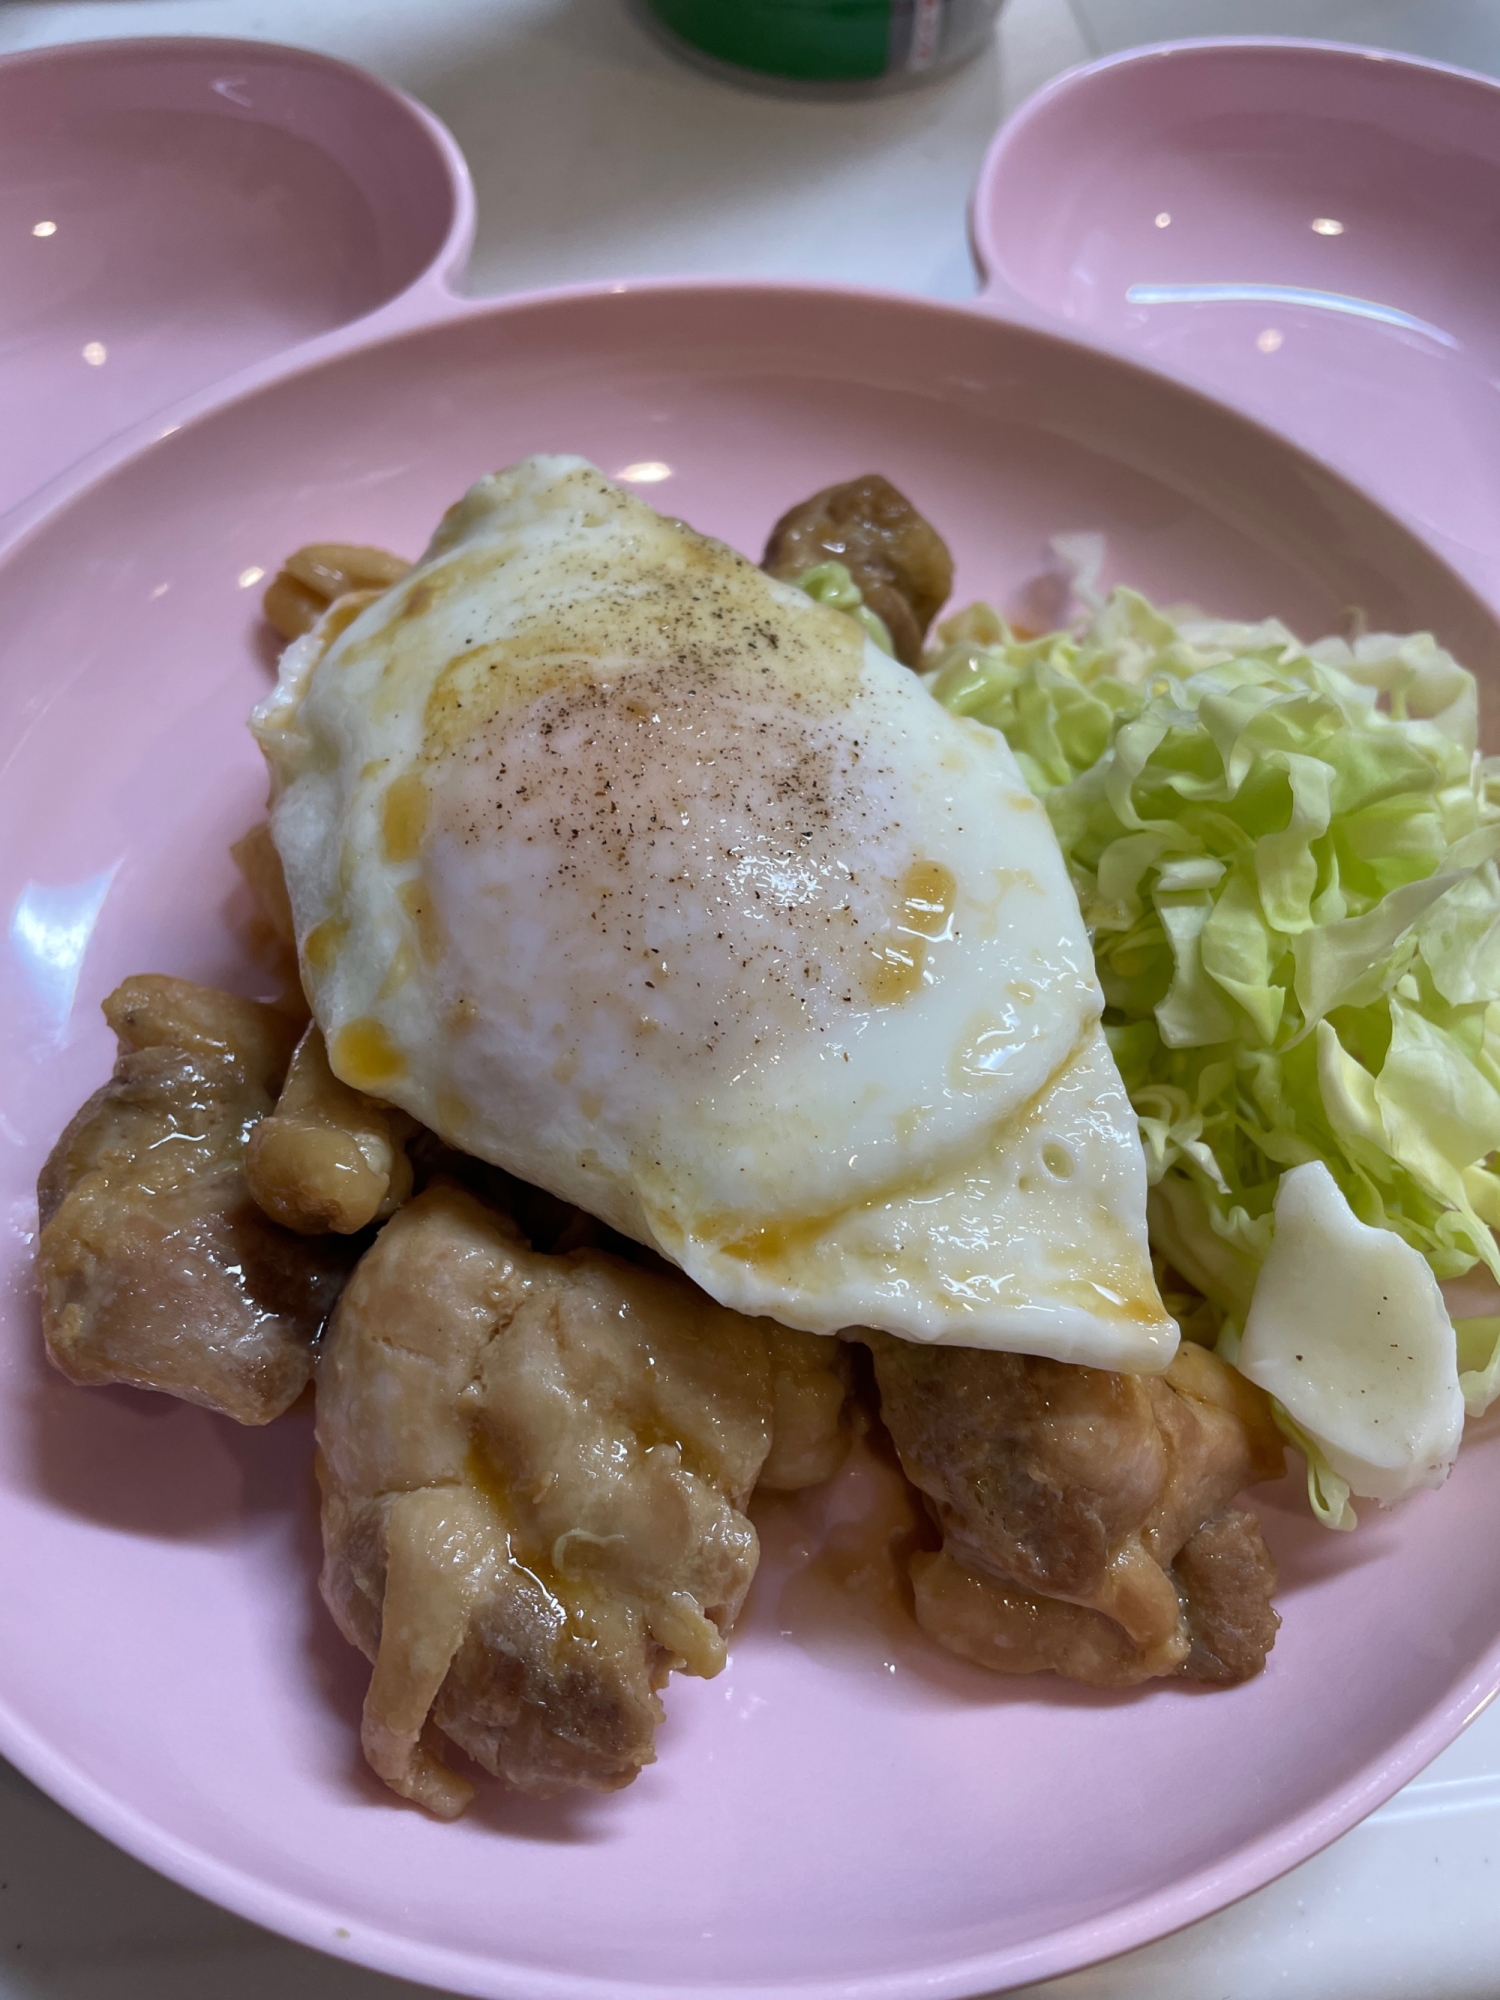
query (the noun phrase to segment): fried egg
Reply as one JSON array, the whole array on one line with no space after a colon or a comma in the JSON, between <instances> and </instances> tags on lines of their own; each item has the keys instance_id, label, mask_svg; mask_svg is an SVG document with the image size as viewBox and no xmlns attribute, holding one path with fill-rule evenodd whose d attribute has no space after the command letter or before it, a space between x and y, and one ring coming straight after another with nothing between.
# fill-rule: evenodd
<instances>
[{"instance_id":1,"label":"fried egg","mask_svg":"<svg viewBox=\"0 0 1500 2000\"><path fill-rule=\"evenodd\" d=\"M1103 1036L1092 952L1052 829L999 734L949 713L846 618L618 488L582 459L540 456L481 481L451 510L416 568L341 628L339 610L286 652L279 684L252 723L273 771L273 834L287 875L306 990L340 1077L404 1108L449 1141L563 1197L668 1257L721 1303L819 1333L867 1324L913 1340L1002 1348L1128 1370L1165 1367L1178 1336L1157 1295L1146 1245L1144 1164L1133 1115Z\"/></svg>"}]
</instances>

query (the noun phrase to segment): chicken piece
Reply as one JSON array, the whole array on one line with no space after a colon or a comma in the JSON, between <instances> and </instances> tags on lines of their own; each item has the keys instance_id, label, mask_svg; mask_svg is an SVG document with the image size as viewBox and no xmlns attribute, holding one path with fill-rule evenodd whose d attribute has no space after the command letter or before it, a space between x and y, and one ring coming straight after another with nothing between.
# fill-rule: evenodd
<instances>
[{"instance_id":1,"label":"chicken piece","mask_svg":"<svg viewBox=\"0 0 1500 2000\"><path fill-rule=\"evenodd\" d=\"M1099 1687L1129 1686L1154 1675L1144 1669L1141 1649L1122 1625L1100 1611L1006 1586L959 1563L946 1551L914 1555L911 1565L917 1619L929 1636L949 1650L992 1671L1014 1673L1055 1672L1064 1677ZM1252 1677L1263 1667L1281 1621L1269 1602L1277 1581L1275 1567L1254 1514L1228 1509L1190 1537L1173 1566L1185 1612L1189 1650L1174 1671L1190 1679L1227 1686Z\"/></svg>"},{"instance_id":2,"label":"chicken piece","mask_svg":"<svg viewBox=\"0 0 1500 2000\"><path fill-rule=\"evenodd\" d=\"M331 1072L322 1033L315 1022L308 1026L295 1052L273 1114L256 1125L249 1137L244 1168L250 1192L263 1211L277 1223L300 1234L353 1233L392 1214L411 1192L414 1173L404 1148L415 1124L407 1115L349 1087Z\"/></svg>"},{"instance_id":3,"label":"chicken piece","mask_svg":"<svg viewBox=\"0 0 1500 2000\"><path fill-rule=\"evenodd\" d=\"M305 1024L309 1013L302 987L293 916L280 857L275 847L268 822L263 820L230 846L230 852L253 899L254 913L248 926L246 941L254 955L272 972L283 992L278 1007Z\"/></svg>"},{"instance_id":4,"label":"chicken piece","mask_svg":"<svg viewBox=\"0 0 1500 2000\"><path fill-rule=\"evenodd\" d=\"M268 821L262 819L230 847L230 852L254 898L264 923L277 942L295 957L296 949L295 925L283 870Z\"/></svg>"},{"instance_id":5,"label":"chicken piece","mask_svg":"<svg viewBox=\"0 0 1500 2000\"><path fill-rule=\"evenodd\" d=\"M1209 1520L1188 1539L1172 1564L1184 1599L1191 1650L1182 1670L1188 1678L1229 1686L1252 1677L1263 1667L1280 1621L1270 1602L1276 1583L1276 1570L1255 1515L1231 1508Z\"/></svg>"},{"instance_id":6,"label":"chicken piece","mask_svg":"<svg viewBox=\"0 0 1500 2000\"><path fill-rule=\"evenodd\" d=\"M78 1384L120 1383L164 1391L250 1424L266 1423L292 1404L311 1378L313 1343L336 1298L348 1265L347 1256L302 1242L269 1222L249 1197L242 1164L248 1132L271 1107L290 1055L297 1026L268 1006L171 978L147 975L128 979L103 1004L120 1049L112 1079L81 1108L59 1139L38 1180L41 1229L36 1260L48 1354L60 1371Z\"/></svg>"},{"instance_id":7,"label":"chicken piece","mask_svg":"<svg viewBox=\"0 0 1500 2000\"><path fill-rule=\"evenodd\" d=\"M304 546L288 558L262 596L264 617L284 640L291 641L310 630L334 602L355 594L367 602L403 577L412 565L401 558L370 546L327 543Z\"/></svg>"},{"instance_id":8,"label":"chicken piece","mask_svg":"<svg viewBox=\"0 0 1500 2000\"><path fill-rule=\"evenodd\" d=\"M852 1356L842 1343L787 1327L767 1318L754 1321L767 1339L772 1391L772 1432L770 1448L756 1484L771 1491L796 1492L824 1482L840 1469L851 1445L849 1417L853 1384Z\"/></svg>"},{"instance_id":9,"label":"chicken piece","mask_svg":"<svg viewBox=\"0 0 1500 2000\"><path fill-rule=\"evenodd\" d=\"M882 1412L908 1476L922 1492L945 1541L942 1551L912 1558L918 1621L935 1641L996 1671L1052 1671L1099 1686L1120 1686L1171 1673L1228 1683L1259 1672L1279 1621L1269 1605L1276 1573L1252 1515L1224 1511L1246 1484L1281 1473L1285 1451L1263 1396L1205 1349L1185 1342L1165 1377L1127 1376L1025 1356L903 1343L875 1335L871 1341Z\"/></svg>"},{"instance_id":10,"label":"chicken piece","mask_svg":"<svg viewBox=\"0 0 1500 2000\"><path fill-rule=\"evenodd\" d=\"M768 538L762 565L770 574L795 582L820 563L834 559L845 565L867 604L885 623L897 658L911 668L921 667L923 642L931 621L951 592L953 576L952 558L941 537L886 478L871 474L819 492L782 516Z\"/></svg>"},{"instance_id":11,"label":"chicken piece","mask_svg":"<svg viewBox=\"0 0 1500 2000\"><path fill-rule=\"evenodd\" d=\"M774 1446L779 1407L772 1351L794 1383L783 1479L822 1471L840 1422L843 1380L836 1343L805 1334L794 1364L766 1324L722 1309L678 1274L641 1268L592 1247L557 1256L530 1251L512 1222L453 1184L436 1183L400 1210L359 1265L334 1318L319 1373L318 1428L324 1543L323 1596L342 1632L374 1662L361 1733L369 1764L397 1792L447 1819L463 1811L472 1789L442 1758L444 1736L491 1773L538 1797L576 1786L617 1790L653 1759L660 1690L674 1669L711 1677L725 1664L725 1640L755 1572L759 1543L742 1509ZM817 1354L839 1387L809 1385Z\"/></svg>"},{"instance_id":12,"label":"chicken piece","mask_svg":"<svg viewBox=\"0 0 1500 2000\"><path fill-rule=\"evenodd\" d=\"M556 1254L584 1247L607 1249L632 1261L648 1261L659 1267L664 1262L643 1247L621 1236L579 1208L489 1162L458 1151L419 1123L407 1150L414 1171L414 1187L419 1194L438 1181L456 1183L488 1207L500 1209L516 1223L524 1240L534 1249Z\"/></svg>"}]
</instances>

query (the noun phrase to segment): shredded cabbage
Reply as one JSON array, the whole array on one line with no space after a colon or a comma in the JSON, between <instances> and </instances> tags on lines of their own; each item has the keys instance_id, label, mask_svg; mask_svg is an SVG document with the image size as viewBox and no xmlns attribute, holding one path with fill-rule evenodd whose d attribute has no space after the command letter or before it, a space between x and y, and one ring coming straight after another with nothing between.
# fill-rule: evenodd
<instances>
[{"instance_id":1,"label":"shredded cabbage","mask_svg":"<svg viewBox=\"0 0 1500 2000\"><path fill-rule=\"evenodd\" d=\"M1118 589L1080 631L1025 638L981 604L943 626L925 678L950 710L1002 730L1055 825L1094 943L1108 1036L1138 1115L1151 1184L1150 1217L1156 1251L1209 1301L1232 1345L1270 1240L1273 1201L1283 1168L1321 1159L1361 1221L1395 1230L1446 1281L1482 1263L1500 1280L1500 872L1500 761L1478 756L1476 682L1428 635L1300 642L1278 621L1249 626L1156 609L1137 593ZM1459 1322L1459 1357L1467 1409L1478 1415L1500 1394L1500 1317ZM1352 1524L1347 1491L1300 1432L1316 1511L1331 1524Z\"/></svg>"},{"instance_id":2,"label":"shredded cabbage","mask_svg":"<svg viewBox=\"0 0 1500 2000\"><path fill-rule=\"evenodd\" d=\"M1359 1525L1347 1482L1332 1469L1318 1443L1296 1423L1281 1403L1273 1397L1269 1399L1273 1419L1281 1433L1306 1462L1306 1481L1310 1509L1323 1526L1333 1530L1348 1531ZM1222 1360L1238 1368L1242 1333L1236 1321L1225 1317L1220 1326L1217 1340L1209 1340ZM1184 1337L1204 1338L1202 1331L1183 1325Z\"/></svg>"},{"instance_id":3,"label":"shredded cabbage","mask_svg":"<svg viewBox=\"0 0 1500 2000\"><path fill-rule=\"evenodd\" d=\"M815 601L850 615L885 653L894 656L894 647L884 620L864 602L863 594L846 565L833 558L814 566L796 579L796 586Z\"/></svg>"}]
</instances>

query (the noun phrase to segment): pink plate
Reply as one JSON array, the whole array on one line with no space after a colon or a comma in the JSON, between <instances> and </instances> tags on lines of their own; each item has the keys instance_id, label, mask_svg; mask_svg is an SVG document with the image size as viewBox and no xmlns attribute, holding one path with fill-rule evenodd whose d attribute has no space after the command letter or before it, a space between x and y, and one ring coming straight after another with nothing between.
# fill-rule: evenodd
<instances>
[{"instance_id":1,"label":"pink plate","mask_svg":"<svg viewBox=\"0 0 1500 2000\"><path fill-rule=\"evenodd\" d=\"M1210 387L1340 465L1417 526L1494 602L1500 602L1500 89L1494 79L1376 51L1297 41L1244 40L1170 44L1113 57L1060 78L1026 103L993 142L972 203L973 242L997 304L1021 298L1086 335Z\"/></svg>"},{"instance_id":2,"label":"pink plate","mask_svg":"<svg viewBox=\"0 0 1500 2000\"><path fill-rule=\"evenodd\" d=\"M859 1470L798 1518L766 1518L767 1561L723 1678L671 1687L659 1761L625 1794L536 1805L489 1788L468 1820L445 1828L394 1802L361 1769L356 1729L364 1672L317 1605L308 1425L300 1415L255 1434L149 1396L69 1388L42 1366L28 1276L35 1173L58 1127L111 1061L96 1003L125 972L149 967L255 988L226 844L259 814L264 781L242 721L270 671L251 581L307 537L369 539L414 553L444 505L480 472L536 449L579 450L700 526L752 551L792 497L875 466L907 488L953 541L962 591L1012 599L1045 566L1052 533L1105 530L1111 577L1322 632L1356 604L1378 625L1433 627L1491 680L1500 672L1500 628L1407 529L1271 433L1158 376L1050 334L972 312L871 294L728 285L616 287L481 308L448 302L428 325L308 361L132 450L120 447L16 524L1 555L0 868L10 923L0 982L6 1336L0 1354L0 1749L84 1820L176 1879L308 1944L468 1994L554 2000L715 1992L750 2000L938 2000L1052 1975L1157 1936L1250 1890L1339 1834L1425 1764L1500 1686L1500 1439L1472 1439L1449 1486L1344 1539L1314 1528L1293 1482L1262 1501L1282 1570L1285 1628L1264 1678L1228 1693L1163 1686L1113 1698L1050 1682L992 1680L881 1624L842 1630L800 1570L838 1512L867 1502Z\"/></svg>"},{"instance_id":3,"label":"pink plate","mask_svg":"<svg viewBox=\"0 0 1500 2000\"><path fill-rule=\"evenodd\" d=\"M371 76L312 52L231 39L147 38L42 49L0 60L0 513L107 438L195 390L398 301L434 269L454 270L467 250L473 219L467 173L451 136L420 106Z\"/></svg>"}]
</instances>

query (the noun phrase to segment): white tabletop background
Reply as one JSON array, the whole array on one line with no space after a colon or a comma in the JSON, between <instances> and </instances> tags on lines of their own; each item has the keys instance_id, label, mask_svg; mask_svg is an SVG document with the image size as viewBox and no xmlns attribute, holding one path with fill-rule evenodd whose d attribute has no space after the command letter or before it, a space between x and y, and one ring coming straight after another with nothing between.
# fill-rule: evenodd
<instances>
[{"instance_id":1,"label":"white tabletop background","mask_svg":"<svg viewBox=\"0 0 1500 2000\"><path fill-rule=\"evenodd\" d=\"M1092 56L1175 35L1291 32L1403 50L1500 74L1500 0L1010 0L992 49L959 74L910 95L852 103L796 102L715 82L665 53L614 0L0 0L0 53L61 41L146 33L227 34L301 43L362 64L425 100L453 130L474 172L480 220L468 285L477 294L603 276L712 272L859 281L957 299L975 290L964 230L965 202L989 138L1005 114L1054 74ZM1500 2000L1500 1703L1415 1783L1325 1853L1220 1916L1109 1964L1025 1992L1033 2000ZM416 2000L423 1989L326 1959L220 1911L117 1852L0 1764L0 2000Z\"/></svg>"}]
</instances>

